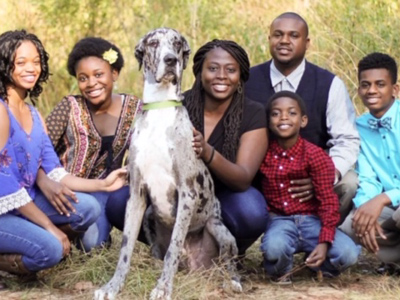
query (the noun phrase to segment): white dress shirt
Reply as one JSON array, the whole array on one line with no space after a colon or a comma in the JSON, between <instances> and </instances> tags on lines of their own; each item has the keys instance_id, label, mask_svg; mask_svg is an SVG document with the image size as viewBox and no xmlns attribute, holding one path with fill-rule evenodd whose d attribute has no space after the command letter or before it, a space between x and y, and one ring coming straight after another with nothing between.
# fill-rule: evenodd
<instances>
[{"instance_id":1,"label":"white dress shirt","mask_svg":"<svg viewBox=\"0 0 400 300\"><path fill-rule=\"evenodd\" d=\"M356 161L359 153L360 141L358 132L356 128L355 121L356 116L354 107L351 101L347 90L343 81L339 77L335 76L330 87L327 104L326 119L327 130L331 138L327 141L327 147L330 148L329 153L334 163L335 167L343 177ZM298 67L286 77L276 68L273 59L271 63L270 72L271 83L276 92L283 90L296 91L299 85L305 70L305 58Z\"/></svg>"}]
</instances>

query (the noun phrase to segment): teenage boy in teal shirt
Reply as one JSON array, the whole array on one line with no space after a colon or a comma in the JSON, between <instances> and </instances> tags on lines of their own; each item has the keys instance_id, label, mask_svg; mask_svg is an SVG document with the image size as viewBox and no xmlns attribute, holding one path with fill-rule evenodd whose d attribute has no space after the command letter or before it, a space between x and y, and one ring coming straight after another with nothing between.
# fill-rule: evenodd
<instances>
[{"instance_id":1,"label":"teenage boy in teal shirt","mask_svg":"<svg viewBox=\"0 0 400 300\"><path fill-rule=\"evenodd\" d=\"M358 64L359 96L369 111L359 117L356 122L361 140L361 149L356 167L359 180L359 187L354 199L355 209L346 219L341 228L371 252L376 254L380 260L386 263L395 263L400 261L400 211L399 207L400 201L400 101L396 100L399 89L397 82L397 65L394 59L388 55L380 53L372 53L363 58Z\"/></svg>"}]
</instances>

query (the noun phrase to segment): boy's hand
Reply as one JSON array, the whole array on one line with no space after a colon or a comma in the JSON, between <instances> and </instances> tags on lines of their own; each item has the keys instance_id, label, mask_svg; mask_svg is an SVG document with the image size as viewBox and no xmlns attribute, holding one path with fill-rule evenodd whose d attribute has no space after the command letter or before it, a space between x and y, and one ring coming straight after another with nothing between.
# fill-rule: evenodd
<instances>
[{"instance_id":1,"label":"boy's hand","mask_svg":"<svg viewBox=\"0 0 400 300\"><path fill-rule=\"evenodd\" d=\"M376 239L376 231L382 239L386 239L386 237L379 223L377 221L374 226L365 234L360 237L360 243L370 252L376 254L379 250L379 246Z\"/></svg>"},{"instance_id":2,"label":"boy's hand","mask_svg":"<svg viewBox=\"0 0 400 300\"><path fill-rule=\"evenodd\" d=\"M328 243L319 243L307 258L305 262L308 267L310 267L314 268L318 267L325 261L327 252L328 250Z\"/></svg>"},{"instance_id":3,"label":"boy's hand","mask_svg":"<svg viewBox=\"0 0 400 300\"><path fill-rule=\"evenodd\" d=\"M312 183L312 179L310 178L307 178L303 179L291 180L290 183L289 193L290 193L292 198L296 198L299 199L299 202L304 202L310 200L314 197L314 187Z\"/></svg>"},{"instance_id":4,"label":"boy's hand","mask_svg":"<svg viewBox=\"0 0 400 300\"><path fill-rule=\"evenodd\" d=\"M383 194L378 195L362 205L358 208L353 216L352 222L352 226L356 235L360 238L364 235L369 234L372 229L375 225L382 211L384 206L391 203L391 201L386 194L382 193Z\"/></svg>"}]
</instances>

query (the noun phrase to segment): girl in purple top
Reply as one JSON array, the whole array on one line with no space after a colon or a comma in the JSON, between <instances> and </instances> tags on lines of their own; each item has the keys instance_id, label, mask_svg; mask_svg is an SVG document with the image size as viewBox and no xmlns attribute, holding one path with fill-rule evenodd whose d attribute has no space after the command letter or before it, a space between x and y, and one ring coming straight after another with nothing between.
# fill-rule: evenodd
<instances>
[{"instance_id":1,"label":"girl in purple top","mask_svg":"<svg viewBox=\"0 0 400 300\"><path fill-rule=\"evenodd\" d=\"M59 214L37 187L46 184L46 179L61 182L67 189L85 192L100 191L112 191L124 185L126 171L121 169L115 171L103 180L92 180L77 178L67 173L61 165L46 132L43 121L35 107L24 102L28 95L34 105L42 90L42 84L49 78L48 55L39 39L35 35L22 31L9 31L0 35L0 270L16 274L29 274L55 265L70 252L70 238L84 232L97 218L100 212L100 208L97 202L92 196L81 193L70 193L70 198L75 200L74 209L71 213ZM39 182L36 178L39 168L43 169L48 178Z\"/></svg>"}]
</instances>

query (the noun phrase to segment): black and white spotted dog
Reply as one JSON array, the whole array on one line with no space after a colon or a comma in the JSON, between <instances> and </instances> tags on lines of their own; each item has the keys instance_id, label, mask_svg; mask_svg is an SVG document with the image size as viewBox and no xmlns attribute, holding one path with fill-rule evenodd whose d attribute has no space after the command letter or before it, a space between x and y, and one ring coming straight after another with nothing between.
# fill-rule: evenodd
<instances>
[{"instance_id":1,"label":"black and white spotted dog","mask_svg":"<svg viewBox=\"0 0 400 300\"><path fill-rule=\"evenodd\" d=\"M193 132L187 111L181 104L181 77L188 60L190 49L185 38L176 31L168 28L160 28L150 32L141 39L135 49L135 55L144 70L143 112L137 118L130 148L129 164L131 196L127 205L121 252L115 273L111 281L95 292L95 299L113 299L122 287L129 269L132 252L146 211L146 218L144 224L153 224L152 229L147 228L147 236L151 244L153 255L165 259L162 274L150 296L151 299L171 299L173 281L182 253L189 255L193 252L197 259L201 256L202 251L191 251L191 245L205 244L199 241L198 236L207 235L217 250L217 255L226 261L231 277L232 288L236 291L241 291L240 279L232 259L238 253L235 239L221 221L219 200L215 197L212 178L207 168L201 160L197 158L192 146ZM146 199L151 199L151 206L146 210ZM188 265L198 267L199 263L192 260Z\"/></svg>"}]
</instances>

